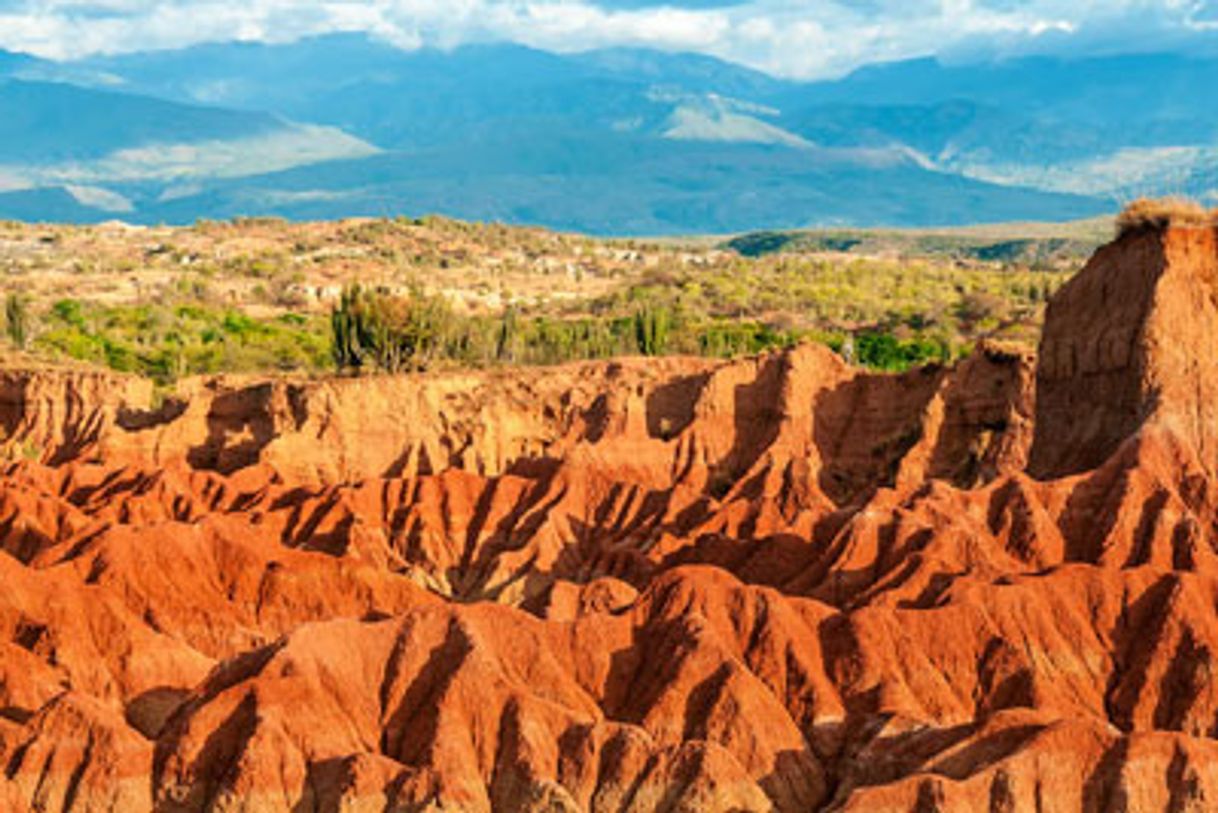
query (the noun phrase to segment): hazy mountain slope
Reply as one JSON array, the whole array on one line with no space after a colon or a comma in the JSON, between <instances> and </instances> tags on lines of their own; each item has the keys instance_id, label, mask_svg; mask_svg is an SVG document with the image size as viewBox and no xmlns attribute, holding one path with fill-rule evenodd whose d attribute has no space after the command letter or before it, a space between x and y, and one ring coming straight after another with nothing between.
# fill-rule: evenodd
<instances>
[{"instance_id":1,"label":"hazy mountain slope","mask_svg":"<svg viewBox=\"0 0 1218 813\"><path fill-rule=\"evenodd\" d=\"M400 62L404 53L392 46L357 35L334 35L279 45L238 42L205 44L182 49L132 53L88 59L75 64L95 75L115 77L131 90L177 100L262 110L273 109L288 115L300 112L313 96L365 80L389 75Z\"/></svg>"},{"instance_id":2,"label":"hazy mountain slope","mask_svg":"<svg viewBox=\"0 0 1218 813\"><path fill-rule=\"evenodd\" d=\"M226 44L99 58L57 67L60 73L198 109L222 106L237 119L277 122L273 115L330 128L329 137L358 139L336 147L336 156L316 151L301 155L293 169L266 160L265 172L250 178L249 163L195 160L198 170L156 155L157 171L110 167L85 178L131 200L133 219L187 221L203 216L273 213L299 217L440 212L463 217L537 223L604 233L714 231L840 223L912 225L1091 215L1104 206L1096 201L993 186L930 170L929 156L961 131L960 114L949 105L942 113L918 109L867 112L817 107L816 87L785 81L705 56L622 48L564 56L503 43L406 52L359 35L333 35L281 45ZM994 111L972 104L962 114L993 130ZM359 144L379 147L388 153L365 159ZM83 182L53 175L45 183Z\"/></svg>"},{"instance_id":3,"label":"hazy mountain slope","mask_svg":"<svg viewBox=\"0 0 1218 813\"><path fill-rule=\"evenodd\" d=\"M807 104L842 102L873 105L928 104L951 98L983 100L995 106L1016 108L1037 113L1048 112L1088 120L1129 118L1130 109L1120 103L1135 101L1147 107L1139 111L1155 119L1168 112L1186 115L1198 114L1189 94L1208 79L1218 76L1218 59L1163 53L1078 57L1027 57L987 63L946 64L931 58L879 64L861 68L841 80L808 84L791 89L793 95Z\"/></svg>"},{"instance_id":4,"label":"hazy mountain slope","mask_svg":"<svg viewBox=\"0 0 1218 813\"><path fill-rule=\"evenodd\" d=\"M561 56L507 44L466 46L447 51L432 49L404 52L358 35L346 34L304 40L286 45L224 44L92 60L80 65L100 76L119 77L133 90L178 99L276 111L293 118L342 126L366 138L387 137L382 146L399 146L431 127L450 135L457 126L476 128L494 120L555 110L580 123L621 124L635 115L650 123L655 113L657 89L670 102L679 96L727 96L770 108L785 126L815 141L836 129L842 134L857 131L863 140L878 131L901 143L936 153L959 140L961 149L985 150L996 159L1080 158L1116 148L1208 143L1218 132L1218 111L1195 103L1195 91L1218 80L1217 59L1167 54L1066 58L1034 57L982 64L946 65L930 58L865 67L839 81L803 83L785 81L705 56L622 48ZM928 129L939 136L925 144Z\"/></svg>"},{"instance_id":5,"label":"hazy mountain slope","mask_svg":"<svg viewBox=\"0 0 1218 813\"><path fill-rule=\"evenodd\" d=\"M683 53L674 54L639 48L610 48L570 55L569 60L586 68L595 69L620 77L650 84L675 84L693 92L710 92L764 101L774 99L798 86L799 83L779 79L749 68L699 54Z\"/></svg>"},{"instance_id":6,"label":"hazy mountain slope","mask_svg":"<svg viewBox=\"0 0 1218 813\"><path fill-rule=\"evenodd\" d=\"M183 143L244 137L266 133L286 126L282 120L270 114L244 112L173 103L143 96L77 87L65 84L8 80L0 83L0 153L5 163L20 162L44 164L60 161L101 157L116 150L156 143Z\"/></svg>"},{"instance_id":7,"label":"hazy mountain slope","mask_svg":"<svg viewBox=\"0 0 1218 813\"><path fill-rule=\"evenodd\" d=\"M85 205L61 186L32 189L24 189L0 193L0 220L19 220L29 222L48 222L91 223L104 221L115 217L114 213Z\"/></svg>"},{"instance_id":8,"label":"hazy mountain slope","mask_svg":"<svg viewBox=\"0 0 1218 813\"><path fill-rule=\"evenodd\" d=\"M1183 147L1206 148L1218 144L1218 109L1196 103L1197 90L1218 82L1218 59L1170 54L1151 54L1072 59L1037 57L990 64L946 65L930 59L867 67L839 81L805 86L787 92L781 99L784 126L802 136L844 145L898 143L914 147L943 169L990 180L1120 196L1167 191L1206 194L1208 187L1181 183L1191 170L1214 165L1209 154L1184 163L1169 150Z\"/></svg>"},{"instance_id":9,"label":"hazy mountain slope","mask_svg":"<svg viewBox=\"0 0 1218 813\"><path fill-rule=\"evenodd\" d=\"M438 89L455 87L484 99L494 99L493 89L510 96L519 89L610 79L635 86L672 85L693 93L711 92L755 98L774 97L797 86L738 65L696 54L670 54L642 49L609 49L569 55L557 55L514 44L478 44L443 50L430 47L408 52L358 34L334 34L285 44L235 43L207 44L184 49L93 58L76 64L98 76L118 77L134 90L175 99L274 110L299 117L314 117L328 109L317 97L366 85L396 86L411 83Z\"/></svg>"},{"instance_id":10,"label":"hazy mountain slope","mask_svg":"<svg viewBox=\"0 0 1218 813\"><path fill-rule=\"evenodd\" d=\"M470 45L447 51L426 48L408 53L356 35L334 35L283 45L238 44L201 46L184 50L129 55L89 61L86 66L98 75L118 76L133 90L179 100L275 111L294 119L336 126L387 149L442 143L494 134L505 124L523 131L547 132L551 127L658 132L679 102L708 94L743 95L749 100L776 95L786 84L749 70L706 57L621 50L562 56L510 44Z\"/></svg>"},{"instance_id":11,"label":"hazy mountain slope","mask_svg":"<svg viewBox=\"0 0 1218 813\"><path fill-rule=\"evenodd\" d=\"M35 202L61 200L63 194L25 196L12 205L32 219L46 219L54 213L76 212L79 205L111 212L131 210L130 204L116 194L113 186L140 179L169 184L264 172L312 162L374 154L374 148L335 129L294 123L276 114L210 107L63 83L0 78L0 190L55 188L66 186L95 187L88 191L67 196L75 202L65 208L56 204L40 210Z\"/></svg>"},{"instance_id":12,"label":"hazy mountain slope","mask_svg":"<svg viewBox=\"0 0 1218 813\"><path fill-rule=\"evenodd\" d=\"M0 77L9 76L21 70L30 66L36 62L34 58L24 54L16 53L0 49Z\"/></svg>"},{"instance_id":13,"label":"hazy mountain slope","mask_svg":"<svg viewBox=\"0 0 1218 813\"><path fill-rule=\"evenodd\" d=\"M196 211L219 218L256 210L296 218L327 218L340 213L374 215L442 213L469 218L520 223L543 223L562 228L605 234L733 232L771 223L779 227L838 223L927 225L1036 218L1071 219L1099 213L1103 205L1085 198L998 187L927 170L892 155L796 150L775 146L678 142L573 134L531 140L526 147L511 137L458 148L381 155L358 161L332 162L214 186L203 194L151 207L149 217L174 222L189 220Z\"/></svg>"},{"instance_id":14,"label":"hazy mountain slope","mask_svg":"<svg viewBox=\"0 0 1218 813\"><path fill-rule=\"evenodd\" d=\"M189 137L209 145L198 153L155 151L81 172L41 174L39 185L89 184L122 194L135 207L132 218L184 220L221 214L280 213L295 217L438 212L609 232L715 231L828 224L917 225L1089 216L1138 193L1211 191L1218 166L1218 110L1197 102L1196 89L1218 81L1218 59L1170 54L1067 59L1042 57L955 66L927 59L867 67L835 82L803 83L781 80L706 56L628 49L557 55L507 43L405 51L358 34L340 34L278 45L226 43L57 64L41 62L9 70L22 77L58 77L91 86L89 90L23 83L19 89L45 88L51 110L78 106L58 99L65 94L121 91L126 108L67 129L55 115L13 117L14 161L40 165L75 157L74 138L97 154L150 132L161 145ZM278 134L269 143L262 134L233 140L227 129Z\"/></svg>"}]
</instances>

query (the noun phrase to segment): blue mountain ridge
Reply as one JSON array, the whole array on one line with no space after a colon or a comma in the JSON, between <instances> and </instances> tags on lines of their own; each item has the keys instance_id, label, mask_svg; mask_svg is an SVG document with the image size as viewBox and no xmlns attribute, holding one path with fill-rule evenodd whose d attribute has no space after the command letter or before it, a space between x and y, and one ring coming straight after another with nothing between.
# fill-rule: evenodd
<instances>
[{"instance_id":1,"label":"blue mountain ridge","mask_svg":"<svg viewBox=\"0 0 1218 813\"><path fill-rule=\"evenodd\" d=\"M66 143L52 116L19 115L0 125L0 165L98 157L133 144L172 144L245 137L289 122L334 127L379 149L379 154L303 163L280 171L195 179L188 188L148 178L110 178L104 184L133 202L128 220L183 222L205 217L271 213L294 218L441 213L612 234L732 231L820 224L901 226L1085 217L1109 210L1137 186L1207 194L1218 160L1207 153L1218 143L1218 111L1197 102L1196 88L1218 78L1218 59L1182 54L1026 58L956 66L929 59L869 66L833 82L795 82L705 56L628 48L560 55L502 43L404 51L362 35L338 34L281 45L226 43L57 63L0 60L0 76L67 78L73 83L15 80L0 86L0 113L19 107L8 94L26 94L21 103L48 109L79 92L81 110L103 109L122 95L123 114L84 116ZM1111 160L1132 150L1139 173L1129 179L1079 171L1093 185L1069 184L1073 167ZM15 206L18 218L40 216L33 202ZM1176 168L1169 162L1179 149L1188 149L1191 163Z\"/></svg>"}]
</instances>

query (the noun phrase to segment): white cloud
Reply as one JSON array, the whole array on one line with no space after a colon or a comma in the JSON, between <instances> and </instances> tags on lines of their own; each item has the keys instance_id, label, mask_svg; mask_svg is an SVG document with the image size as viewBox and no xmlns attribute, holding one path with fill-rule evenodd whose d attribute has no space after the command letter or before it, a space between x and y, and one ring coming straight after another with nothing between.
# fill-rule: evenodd
<instances>
[{"instance_id":1,"label":"white cloud","mask_svg":"<svg viewBox=\"0 0 1218 813\"><path fill-rule=\"evenodd\" d=\"M666 48L699 50L713 46L730 35L730 19L722 12L697 11L663 7L638 11L609 12L594 6L572 3L531 3L526 6L523 14L509 14L503 19L504 30L511 38L546 47L574 50L600 46L606 43L621 43Z\"/></svg>"},{"instance_id":2,"label":"white cloud","mask_svg":"<svg viewBox=\"0 0 1218 813\"><path fill-rule=\"evenodd\" d=\"M1218 4L1212 0L737 0L672 0L666 4L619 0L251 0L238 3L213 0L0 0L0 46L58 58L236 39L279 42L331 31L366 31L406 49L426 45L450 46L472 40L506 39L546 49L568 51L615 45L641 46L708 53L782 75L812 77L838 74L867 62L965 50L1002 53L1035 50L1066 38L1077 46L1156 46L1218 25Z\"/></svg>"}]
</instances>

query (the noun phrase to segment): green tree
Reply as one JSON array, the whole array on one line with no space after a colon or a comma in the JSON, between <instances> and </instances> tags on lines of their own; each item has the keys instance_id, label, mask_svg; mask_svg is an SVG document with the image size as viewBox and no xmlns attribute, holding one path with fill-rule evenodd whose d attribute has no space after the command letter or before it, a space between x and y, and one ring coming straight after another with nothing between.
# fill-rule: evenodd
<instances>
[{"instance_id":1,"label":"green tree","mask_svg":"<svg viewBox=\"0 0 1218 813\"><path fill-rule=\"evenodd\" d=\"M358 370L364 365L365 359L364 343L368 340L368 332L363 309L364 294L358 283L345 287L341 293L339 304L334 307L331 313L331 354L337 369L341 372L349 369Z\"/></svg>"},{"instance_id":2,"label":"green tree","mask_svg":"<svg viewBox=\"0 0 1218 813\"><path fill-rule=\"evenodd\" d=\"M667 308L654 305L645 305L636 312L635 319L635 331L638 350L644 356L658 356L663 354L667 349L671 323L671 315Z\"/></svg>"},{"instance_id":3,"label":"green tree","mask_svg":"<svg viewBox=\"0 0 1218 813\"><path fill-rule=\"evenodd\" d=\"M519 330L517 312L515 306L509 304L503 312L498 332L496 346L496 357L499 361L514 362L517 354L517 346L519 339Z\"/></svg>"},{"instance_id":4,"label":"green tree","mask_svg":"<svg viewBox=\"0 0 1218 813\"><path fill-rule=\"evenodd\" d=\"M30 317L27 298L20 294L12 293L6 298L5 307L5 315L6 333L16 347L23 350L28 342L30 330Z\"/></svg>"},{"instance_id":5,"label":"green tree","mask_svg":"<svg viewBox=\"0 0 1218 813\"><path fill-rule=\"evenodd\" d=\"M460 342L452 342L455 318L447 301L442 297L427 295L419 289L413 290L409 296L396 296L384 291L369 291L354 285L345 289L331 315L332 336L331 355L339 370L362 368L370 361L382 370L391 373L424 369Z\"/></svg>"}]
</instances>

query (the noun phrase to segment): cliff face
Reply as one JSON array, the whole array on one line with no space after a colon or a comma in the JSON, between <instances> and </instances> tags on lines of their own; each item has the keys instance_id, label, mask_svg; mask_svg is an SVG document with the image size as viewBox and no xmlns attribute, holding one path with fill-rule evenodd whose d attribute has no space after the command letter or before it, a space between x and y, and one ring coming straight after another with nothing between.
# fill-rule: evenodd
<instances>
[{"instance_id":1,"label":"cliff face","mask_svg":"<svg viewBox=\"0 0 1218 813\"><path fill-rule=\"evenodd\" d=\"M1208 677L1218 665L1218 505L1214 376L1216 244L1208 229L1134 233L1102 251L1052 303L1039 360L991 345L959 365L887 376L859 372L816 346L735 362L627 360L551 369L325 381L190 381L159 403L140 382L83 373L7 373L0 377L0 418L6 455L0 507L0 809L133 810L1077 810L1210 809L1218 798L1218 694Z\"/></svg>"},{"instance_id":2,"label":"cliff face","mask_svg":"<svg viewBox=\"0 0 1218 813\"><path fill-rule=\"evenodd\" d=\"M317 381L189 380L154 406L148 383L91 373L0 373L0 418L10 457L19 449L46 464L89 462L151 468L179 467L228 475L260 467L286 481L326 486L383 478L411 478L457 470L489 478L539 467L589 466L597 476L627 481L633 474L658 487L705 481L713 473L719 487L732 485L757 464L765 469L810 464L802 479L839 502L865 497L878 486L890 485L903 464L914 467L903 476L921 478L929 468L938 476L976 482L1021 464L1029 441L1031 360L990 346L955 370L928 368L897 377L851 371L826 348L807 346L784 353L731 363L688 359L628 360L546 369Z\"/></svg>"},{"instance_id":3,"label":"cliff face","mask_svg":"<svg viewBox=\"0 0 1218 813\"><path fill-rule=\"evenodd\" d=\"M1105 248L1051 301L1040 348L1037 378L1039 405L1031 472L1042 477L1063 476L1100 466L1123 443L1146 426L1162 427L1195 448L1210 472L1218 471L1218 237L1211 228L1179 228L1168 230L1142 229Z\"/></svg>"}]
</instances>

